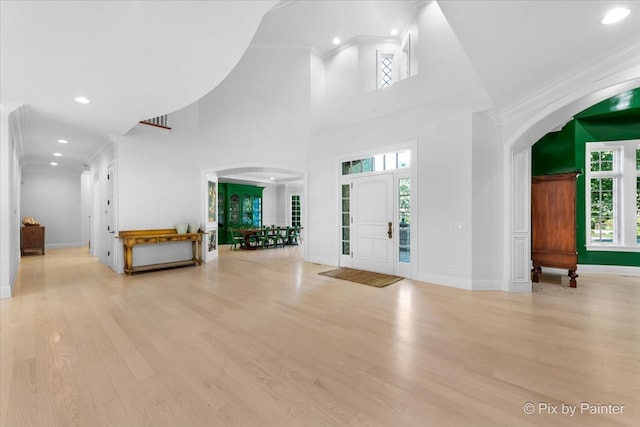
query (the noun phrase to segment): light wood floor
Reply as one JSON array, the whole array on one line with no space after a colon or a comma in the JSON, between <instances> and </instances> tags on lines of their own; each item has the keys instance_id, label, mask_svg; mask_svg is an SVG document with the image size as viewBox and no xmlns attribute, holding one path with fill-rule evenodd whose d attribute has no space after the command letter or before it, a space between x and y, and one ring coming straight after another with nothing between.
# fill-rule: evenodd
<instances>
[{"instance_id":1,"label":"light wood floor","mask_svg":"<svg viewBox=\"0 0 640 427\"><path fill-rule=\"evenodd\" d=\"M301 262L299 248L246 252L223 249L220 261L201 266L129 276L117 275L79 249L51 250L44 256L23 257L13 299L1 300L1 424L8 427L37 426L333 426L640 426L640 278L581 274L577 290L562 286L556 278L536 286L534 293L469 292L407 280L379 289L317 275L331 267ZM558 405L600 404L625 405L620 415L580 414L580 405L573 416L541 410L541 402ZM526 402L534 403L534 414L524 413Z\"/></svg>"}]
</instances>

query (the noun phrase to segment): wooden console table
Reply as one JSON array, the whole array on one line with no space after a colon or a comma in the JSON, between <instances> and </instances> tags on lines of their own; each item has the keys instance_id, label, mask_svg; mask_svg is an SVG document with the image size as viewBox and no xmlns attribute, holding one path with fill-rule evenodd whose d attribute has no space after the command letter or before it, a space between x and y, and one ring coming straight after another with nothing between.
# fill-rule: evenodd
<instances>
[{"instance_id":1,"label":"wooden console table","mask_svg":"<svg viewBox=\"0 0 640 427\"><path fill-rule=\"evenodd\" d=\"M155 229L153 230L136 230L120 231L117 238L122 240L123 244L124 270L129 275L135 272L145 271L184 266L191 265L201 265L202 261L201 250L202 241L204 232L178 234L175 229ZM186 260L138 266L133 267L133 246L143 244L154 244L172 242L181 242L184 241L192 241L192 259Z\"/></svg>"},{"instance_id":2,"label":"wooden console table","mask_svg":"<svg viewBox=\"0 0 640 427\"><path fill-rule=\"evenodd\" d=\"M43 256L45 253L45 227L41 226L21 226L21 256L23 256L27 253L32 252L40 252Z\"/></svg>"}]
</instances>

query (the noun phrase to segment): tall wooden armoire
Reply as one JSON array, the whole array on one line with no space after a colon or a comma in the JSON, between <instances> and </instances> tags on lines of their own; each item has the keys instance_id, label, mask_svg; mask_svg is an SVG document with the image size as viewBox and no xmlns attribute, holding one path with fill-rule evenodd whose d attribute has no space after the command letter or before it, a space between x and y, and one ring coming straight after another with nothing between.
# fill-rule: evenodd
<instances>
[{"instance_id":1,"label":"tall wooden armoire","mask_svg":"<svg viewBox=\"0 0 640 427\"><path fill-rule=\"evenodd\" d=\"M531 214L532 232L532 259L533 263L532 276L532 281L537 282L542 266L567 269L571 287L576 287L577 269L576 234L576 181L578 173L569 173L532 177L531 200L532 210Z\"/></svg>"}]
</instances>

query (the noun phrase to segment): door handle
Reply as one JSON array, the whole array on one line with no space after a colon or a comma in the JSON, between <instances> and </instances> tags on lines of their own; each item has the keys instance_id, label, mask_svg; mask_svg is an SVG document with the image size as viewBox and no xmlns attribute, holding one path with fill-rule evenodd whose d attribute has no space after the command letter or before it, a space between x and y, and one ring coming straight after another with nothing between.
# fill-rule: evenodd
<instances>
[{"instance_id":1,"label":"door handle","mask_svg":"<svg viewBox=\"0 0 640 427\"><path fill-rule=\"evenodd\" d=\"M391 239L392 239L393 235L393 229L392 222L388 222L388 238Z\"/></svg>"}]
</instances>

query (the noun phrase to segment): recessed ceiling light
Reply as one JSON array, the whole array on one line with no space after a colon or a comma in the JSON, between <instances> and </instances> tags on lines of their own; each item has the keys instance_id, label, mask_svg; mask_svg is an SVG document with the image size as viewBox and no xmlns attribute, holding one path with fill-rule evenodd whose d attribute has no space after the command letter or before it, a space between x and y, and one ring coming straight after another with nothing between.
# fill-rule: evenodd
<instances>
[{"instance_id":1,"label":"recessed ceiling light","mask_svg":"<svg viewBox=\"0 0 640 427\"><path fill-rule=\"evenodd\" d=\"M50 165L52 166L56 166L59 164L55 162L50 162Z\"/></svg>"},{"instance_id":2,"label":"recessed ceiling light","mask_svg":"<svg viewBox=\"0 0 640 427\"><path fill-rule=\"evenodd\" d=\"M339 45L341 43L341 39L338 37L334 37L333 42L334 45Z\"/></svg>"},{"instance_id":3,"label":"recessed ceiling light","mask_svg":"<svg viewBox=\"0 0 640 427\"><path fill-rule=\"evenodd\" d=\"M275 180L275 178L273 177L268 178L271 180Z\"/></svg>"},{"instance_id":4,"label":"recessed ceiling light","mask_svg":"<svg viewBox=\"0 0 640 427\"><path fill-rule=\"evenodd\" d=\"M56 142L63 144L67 144L68 142L69 141L62 139L60 139Z\"/></svg>"},{"instance_id":5,"label":"recessed ceiling light","mask_svg":"<svg viewBox=\"0 0 640 427\"><path fill-rule=\"evenodd\" d=\"M394 36L398 34L398 30L395 28L393 28L390 33L390 34Z\"/></svg>"},{"instance_id":6,"label":"recessed ceiling light","mask_svg":"<svg viewBox=\"0 0 640 427\"><path fill-rule=\"evenodd\" d=\"M606 25L616 23L624 19L630 14L630 10L626 8L614 8L607 13L601 22Z\"/></svg>"},{"instance_id":7,"label":"recessed ceiling light","mask_svg":"<svg viewBox=\"0 0 640 427\"><path fill-rule=\"evenodd\" d=\"M90 103L90 100L87 98L83 96L79 96L75 98L75 101L82 104L86 104Z\"/></svg>"},{"instance_id":8,"label":"recessed ceiling light","mask_svg":"<svg viewBox=\"0 0 640 427\"><path fill-rule=\"evenodd\" d=\"M61 157L62 155L61 153L57 152L53 153L53 155L57 157Z\"/></svg>"}]
</instances>

